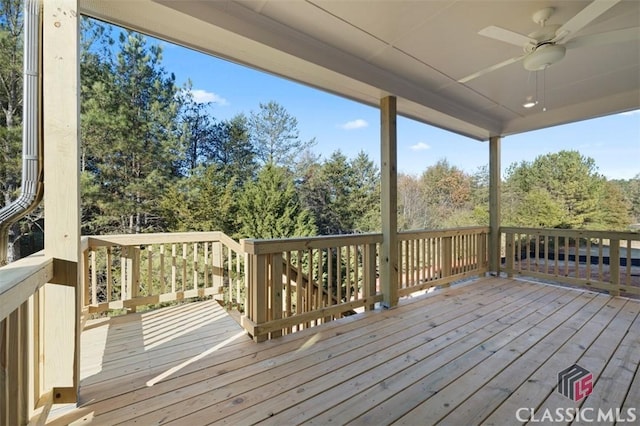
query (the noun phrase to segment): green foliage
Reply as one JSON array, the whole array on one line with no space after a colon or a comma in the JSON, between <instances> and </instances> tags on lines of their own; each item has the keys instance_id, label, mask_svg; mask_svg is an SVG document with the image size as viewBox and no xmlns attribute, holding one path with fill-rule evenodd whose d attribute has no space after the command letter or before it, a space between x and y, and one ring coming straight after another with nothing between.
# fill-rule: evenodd
<instances>
[{"instance_id":1,"label":"green foliage","mask_svg":"<svg viewBox=\"0 0 640 426\"><path fill-rule=\"evenodd\" d=\"M278 102L259 103L259 111L218 122L212 115L211 104L195 102L190 82L178 90L174 77L162 68L162 49L137 33L123 31L112 37L110 26L88 19L82 19L81 108L81 179L83 210L83 232L96 234L120 232L221 230L235 236L267 238L380 231L380 172L364 151L351 160L338 150L324 160L308 151L316 140L301 141L297 121ZM598 174L593 160L573 151L562 151L510 166L503 187L503 223L525 226L622 229L630 223L629 213L640 222L640 176L628 181L608 182ZM488 168L469 175L443 159L418 176L398 175L399 228L404 229L453 227L488 223ZM19 185L20 104L21 66L21 35L16 31L19 15L18 0L0 0L0 6L7 17L0 21L0 100L3 110L0 139L3 149L0 159L0 203L8 201Z\"/></svg>"},{"instance_id":2,"label":"green foliage","mask_svg":"<svg viewBox=\"0 0 640 426\"><path fill-rule=\"evenodd\" d=\"M283 106L273 100L265 104L260 102L258 112L251 112L248 122L253 145L256 151L257 158L264 164L270 164L292 168L295 157L301 152L315 144L315 140L306 141L300 140L297 119L289 114Z\"/></svg>"},{"instance_id":3,"label":"green foliage","mask_svg":"<svg viewBox=\"0 0 640 426\"><path fill-rule=\"evenodd\" d=\"M521 226L547 228L553 228L562 226L566 221L562 205L544 188L533 188L522 197L515 219L515 224Z\"/></svg>"},{"instance_id":4,"label":"green foliage","mask_svg":"<svg viewBox=\"0 0 640 426\"><path fill-rule=\"evenodd\" d=\"M297 166L299 181L298 190L302 203L312 212L319 234L328 235L351 233L372 232L380 231L380 177L378 168L364 152L360 152L354 159L350 160L340 151L336 151L324 162L307 154Z\"/></svg>"},{"instance_id":5,"label":"green foliage","mask_svg":"<svg viewBox=\"0 0 640 426\"><path fill-rule=\"evenodd\" d=\"M473 202L474 198L481 199L480 190L483 190L481 186L476 187L477 183L472 176L467 174L455 166L450 165L444 158L426 169L419 178L406 175L399 175L399 197L398 202L401 215L399 219L399 228L404 229L435 229L476 224L476 220L482 220L484 215L481 208L475 213Z\"/></svg>"},{"instance_id":6,"label":"green foliage","mask_svg":"<svg viewBox=\"0 0 640 426\"><path fill-rule=\"evenodd\" d=\"M505 211L504 223L526 226L546 226L578 229L582 228L599 229L624 229L629 223L625 205L620 194L612 191L606 180L598 173L594 159L582 156L578 151L562 151L537 157L533 162L523 162L519 164L513 164L509 167L505 184L506 199L512 204Z\"/></svg>"},{"instance_id":7,"label":"green foliage","mask_svg":"<svg viewBox=\"0 0 640 426\"><path fill-rule=\"evenodd\" d=\"M11 202L20 186L21 168L21 127L22 105L22 63L23 59L22 32L22 12L20 0L1 0L0 5L0 107L3 113L0 117L0 207Z\"/></svg>"},{"instance_id":8,"label":"green foliage","mask_svg":"<svg viewBox=\"0 0 640 426\"><path fill-rule=\"evenodd\" d=\"M614 185L624 198L626 203L629 207L629 214L631 217L631 221L636 224L640 223L640 173L633 178L626 180L614 180L609 182Z\"/></svg>"},{"instance_id":9,"label":"green foliage","mask_svg":"<svg viewBox=\"0 0 640 426\"><path fill-rule=\"evenodd\" d=\"M238 218L241 224L240 232L243 237L260 238L278 238L315 235L316 231L311 214L301 206L290 174L283 168L268 163L259 172L256 180L247 184L243 192L239 197L239 205Z\"/></svg>"},{"instance_id":10,"label":"green foliage","mask_svg":"<svg viewBox=\"0 0 640 426\"><path fill-rule=\"evenodd\" d=\"M161 48L156 45L148 45L145 36L130 32L121 32L119 38L115 56L109 54L112 50L106 48L85 54L92 58L83 72L88 82L82 86L82 119L83 171L94 176L85 180L100 185L101 203L89 206L83 205L87 211L82 213L88 220L85 227L100 232L139 232L164 229L162 219L159 215L159 200L177 174L174 166L179 147L176 125L179 105L176 99L176 89L173 76L168 75L161 66ZM82 190L95 191L95 187Z\"/></svg>"},{"instance_id":11,"label":"green foliage","mask_svg":"<svg viewBox=\"0 0 640 426\"><path fill-rule=\"evenodd\" d=\"M206 167L203 166L194 170L190 176L181 179L167 189L161 201L161 212L168 224L170 231L221 231L229 235L235 234L237 230L236 225L237 205L234 179L228 180L224 172L219 166L213 164Z\"/></svg>"}]
</instances>

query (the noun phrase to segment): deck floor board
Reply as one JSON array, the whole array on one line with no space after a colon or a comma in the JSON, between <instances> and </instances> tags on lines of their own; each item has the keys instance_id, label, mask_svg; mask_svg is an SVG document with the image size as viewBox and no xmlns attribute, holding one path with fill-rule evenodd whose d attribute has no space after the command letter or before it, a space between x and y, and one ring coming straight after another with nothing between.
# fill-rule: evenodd
<instances>
[{"instance_id":1,"label":"deck floor board","mask_svg":"<svg viewBox=\"0 0 640 426\"><path fill-rule=\"evenodd\" d=\"M580 403L584 408L638 408L640 389L640 305L638 301L521 280L489 277L403 300L396 309L365 312L262 343L253 343L215 301L200 302L88 323L82 337L80 406L48 422L53 425L72 424L265 424L276 425L303 424L516 424L515 411L523 406L539 409L575 406L574 402L556 392L557 373L576 362L593 373L594 392Z\"/></svg>"}]
</instances>

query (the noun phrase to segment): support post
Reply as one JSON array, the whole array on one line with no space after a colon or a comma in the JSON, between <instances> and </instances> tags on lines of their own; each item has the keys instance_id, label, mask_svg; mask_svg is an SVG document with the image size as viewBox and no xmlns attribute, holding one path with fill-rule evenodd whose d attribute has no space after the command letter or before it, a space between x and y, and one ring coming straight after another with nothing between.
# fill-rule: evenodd
<instances>
[{"instance_id":1,"label":"support post","mask_svg":"<svg viewBox=\"0 0 640 426\"><path fill-rule=\"evenodd\" d=\"M44 288L44 329L43 344L45 353L43 389L54 389L53 398L55 403L76 402L79 379L81 292L79 288L81 281L79 263L81 258L80 243L79 134L79 21L78 0L48 0L43 3L43 88L42 97L45 183L44 190L46 230L45 237L45 255L56 258L53 282L64 285L47 284Z\"/></svg>"},{"instance_id":2,"label":"support post","mask_svg":"<svg viewBox=\"0 0 640 426\"><path fill-rule=\"evenodd\" d=\"M500 274L501 246L500 224L501 208L501 181L500 148L501 138L498 136L491 136L489 142L490 157L489 170L489 185L490 189L489 198L490 233L489 248L489 271L498 275Z\"/></svg>"},{"instance_id":3,"label":"support post","mask_svg":"<svg viewBox=\"0 0 640 426\"><path fill-rule=\"evenodd\" d=\"M390 309L398 304L398 258L397 235L397 142L396 119L396 99L393 95L381 99L380 107L381 113L381 209L383 241L381 245L380 262L380 282L383 295L383 306Z\"/></svg>"}]
</instances>

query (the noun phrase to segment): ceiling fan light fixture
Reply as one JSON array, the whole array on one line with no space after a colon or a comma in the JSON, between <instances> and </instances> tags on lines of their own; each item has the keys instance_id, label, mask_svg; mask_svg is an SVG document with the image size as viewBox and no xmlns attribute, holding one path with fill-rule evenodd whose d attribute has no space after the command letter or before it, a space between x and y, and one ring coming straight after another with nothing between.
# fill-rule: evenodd
<instances>
[{"instance_id":1,"label":"ceiling fan light fixture","mask_svg":"<svg viewBox=\"0 0 640 426\"><path fill-rule=\"evenodd\" d=\"M551 65L561 60L565 55L566 49L563 45L547 44L543 44L534 51L525 57L523 61L524 68L530 71L537 71L542 70Z\"/></svg>"}]
</instances>

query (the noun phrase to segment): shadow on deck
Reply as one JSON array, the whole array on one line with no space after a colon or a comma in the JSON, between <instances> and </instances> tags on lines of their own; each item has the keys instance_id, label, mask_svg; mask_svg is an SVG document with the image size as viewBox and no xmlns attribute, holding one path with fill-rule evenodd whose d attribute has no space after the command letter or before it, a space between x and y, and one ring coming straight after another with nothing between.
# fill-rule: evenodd
<instances>
[{"instance_id":1,"label":"shadow on deck","mask_svg":"<svg viewBox=\"0 0 640 426\"><path fill-rule=\"evenodd\" d=\"M404 300L395 309L362 313L263 343L253 343L240 327L215 301L201 302L89 323L82 336L82 373L80 406L49 422L53 424L146 424L169 423L193 425L219 423L239 425L259 423L279 425L304 423L323 424L516 424L533 414L540 420L548 408L555 417L558 408L568 416L578 406L586 418L597 418L599 411L612 419L597 424L615 423L616 408L623 419L638 416L640 396L640 303L634 300L519 280L487 278ZM593 374L593 393L577 403L557 392L557 373L576 363Z\"/></svg>"}]
</instances>

